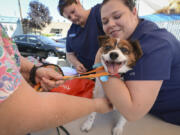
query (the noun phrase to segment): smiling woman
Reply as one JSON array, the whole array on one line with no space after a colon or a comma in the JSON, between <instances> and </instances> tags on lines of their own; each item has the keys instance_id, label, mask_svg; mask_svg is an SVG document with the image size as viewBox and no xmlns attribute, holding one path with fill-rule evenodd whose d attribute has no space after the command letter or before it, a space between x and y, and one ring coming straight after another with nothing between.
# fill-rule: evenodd
<instances>
[{"instance_id":1,"label":"smiling woman","mask_svg":"<svg viewBox=\"0 0 180 135\"><path fill-rule=\"evenodd\" d=\"M124 81L118 79L113 77L109 77L108 81L102 83L105 92L107 96L113 104L119 111L127 120L132 121L137 120L141 118L149 112L167 122L175 124L180 126L180 105L178 104L180 101L180 61L180 43L173 34L172 34L165 29L160 28L154 23L145 19L141 19L138 17L136 7L132 8L133 0L104 0L102 4L101 11L101 15L104 32L111 37L119 38L121 40L125 39L132 40L139 40L144 55L138 61L131 72L127 72L124 77ZM97 58L97 62L99 62L101 52L98 50Z\"/></svg>"},{"instance_id":2,"label":"smiling woman","mask_svg":"<svg viewBox=\"0 0 180 135\"><path fill-rule=\"evenodd\" d=\"M114 0L110 3L105 4L107 2L105 1L104 1L104 5L101 10L101 16L102 20L103 28L106 34L112 36L112 37L116 37L122 39L126 39L131 35L138 23L137 11L136 8L132 8L134 5L134 3L129 3L125 0L122 0L123 3L129 6L121 6L122 10L119 10L119 1ZM117 25L119 27L113 27Z\"/></svg>"}]
</instances>

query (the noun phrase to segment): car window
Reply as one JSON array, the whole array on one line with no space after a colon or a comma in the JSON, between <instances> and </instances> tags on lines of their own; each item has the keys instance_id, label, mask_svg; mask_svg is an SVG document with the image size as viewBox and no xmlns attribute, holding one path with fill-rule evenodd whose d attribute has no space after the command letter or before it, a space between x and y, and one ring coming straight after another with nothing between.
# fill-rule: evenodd
<instances>
[{"instance_id":1,"label":"car window","mask_svg":"<svg viewBox=\"0 0 180 135\"><path fill-rule=\"evenodd\" d=\"M38 43L38 42L37 38L32 36L28 36L27 39L28 42L31 43Z\"/></svg>"},{"instance_id":2,"label":"car window","mask_svg":"<svg viewBox=\"0 0 180 135\"><path fill-rule=\"evenodd\" d=\"M55 41L58 41L56 42L66 43L66 37L62 38L59 39Z\"/></svg>"},{"instance_id":3,"label":"car window","mask_svg":"<svg viewBox=\"0 0 180 135\"><path fill-rule=\"evenodd\" d=\"M27 40L25 36L17 36L19 37L14 37L14 41L21 41L26 42Z\"/></svg>"},{"instance_id":4,"label":"car window","mask_svg":"<svg viewBox=\"0 0 180 135\"><path fill-rule=\"evenodd\" d=\"M40 39L43 43L48 44L54 44L55 42L55 41L49 38L44 36L40 36Z\"/></svg>"}]
</instances>

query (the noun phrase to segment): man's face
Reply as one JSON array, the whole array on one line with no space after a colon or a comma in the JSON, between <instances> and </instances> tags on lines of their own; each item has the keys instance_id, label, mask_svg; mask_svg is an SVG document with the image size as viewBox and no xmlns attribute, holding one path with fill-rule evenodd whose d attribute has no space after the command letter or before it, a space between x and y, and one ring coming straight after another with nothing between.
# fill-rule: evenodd
<instances>
[{"instance_id":1,"label":"man's face","mask_svg":"<svg viewBox=\"0 0 180 135\"><path fill-rule=\"evenodd\" d=\"M64 8L63 16L68 19L73 23L79 25L83 24L82 23L81 9L81 5L77 3L78 4L74 3Z\"/></svg>"},{"instance_id":2,"label":"man's face","mask_svg":"<svg viewBox=\"0 0 180 135\"><path fill-rule=\"evenodd\" d=\"M132 9L134 10L132 11L119 0L111 0L102 6L101 12L101 16L104 32L111 37L123 39L128 39L130 36L134 31L138 23L138 19L136 11L136 8Z\"/></svg>"}]
</instances>

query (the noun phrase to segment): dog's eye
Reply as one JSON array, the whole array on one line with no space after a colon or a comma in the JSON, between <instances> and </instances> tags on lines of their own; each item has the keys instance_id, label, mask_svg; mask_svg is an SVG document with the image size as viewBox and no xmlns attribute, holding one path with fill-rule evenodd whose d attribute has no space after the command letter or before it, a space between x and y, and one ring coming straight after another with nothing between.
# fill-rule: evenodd
<instances>
[{"instance_id":1,"label":"dog's eye","mask_svg":"<svg viewBox=\"0 0 180 135\"><path fill-rule=\"evenodd\" d=\"M112 49L112 46L105 46L104 49L106 51L108 51Z\"/></svg>"},{"instance_id":2,"label":"dog's eye","mask_svg":"<svg viewBox=\"0 0 180 135\"><path fill-rule=\"evenodd\" d=\"M122 47L119 49L123 52L121 53L128 54L129 54L129 50L126 48Z\"/></svg>"}]
</instances>

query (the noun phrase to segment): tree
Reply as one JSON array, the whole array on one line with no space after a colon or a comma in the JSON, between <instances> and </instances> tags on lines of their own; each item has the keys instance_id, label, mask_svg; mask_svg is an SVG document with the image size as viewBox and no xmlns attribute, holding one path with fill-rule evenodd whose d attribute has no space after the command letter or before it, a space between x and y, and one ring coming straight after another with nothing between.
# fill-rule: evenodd
<instances>
[{"instance_id":1,"label":"tree","mask_svg":"<svg viewBox=\"0 0 180 135\"><path fill-rule=\"evenodd\" d=\"M31 1L29 5L30 9L30 11L28 13L28 20L27 18L26 23L28 22L30 28L39 29L41 30L42 28L46 26L46 25L51 23L52 17L51 18L50 13L48 7L47 7L41 3L37 1Z\"/></svg>"}]
</instances>

